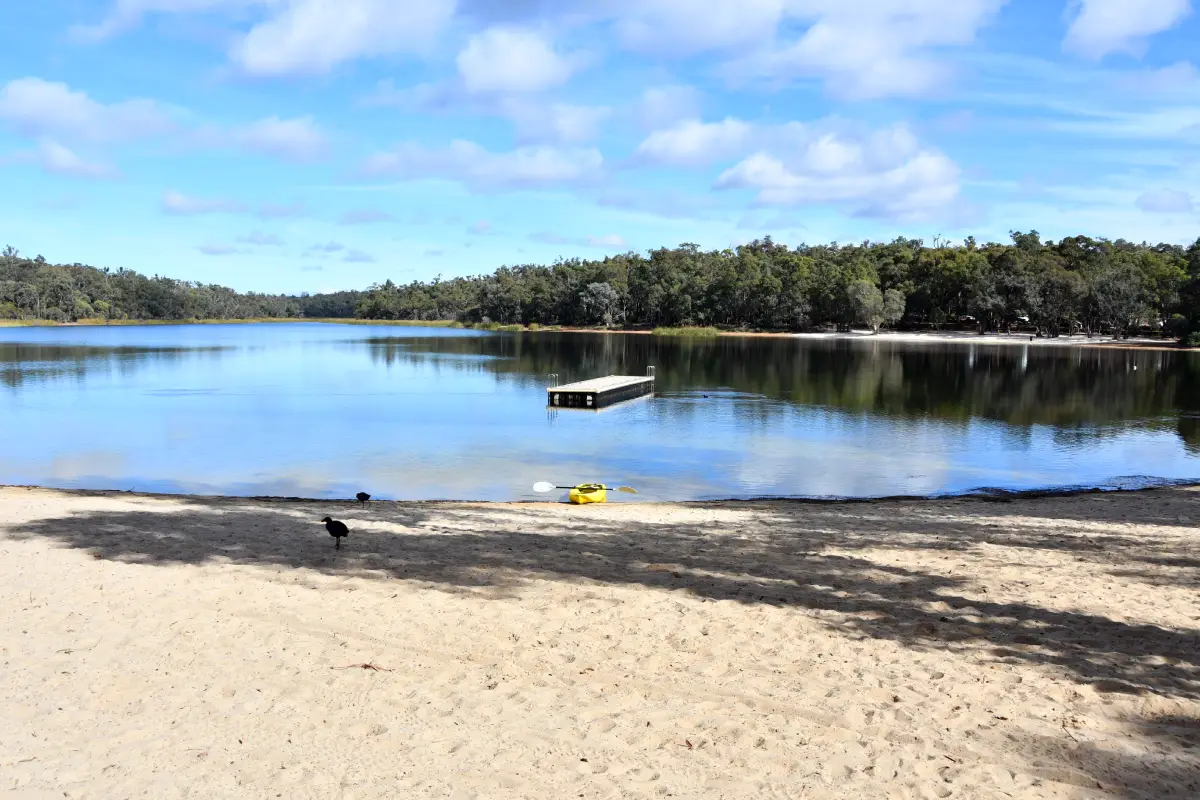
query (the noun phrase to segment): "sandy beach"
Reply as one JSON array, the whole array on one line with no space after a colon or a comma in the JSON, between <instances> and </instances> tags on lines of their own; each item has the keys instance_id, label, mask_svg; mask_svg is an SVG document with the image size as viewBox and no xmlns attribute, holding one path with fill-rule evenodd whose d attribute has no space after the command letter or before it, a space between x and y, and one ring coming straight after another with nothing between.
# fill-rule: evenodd
<instances>
[{"instance_id":1,"label":"sandy beach","mask_svg":"<svg viewBox=\"0 0 1200 800\"><path fill-rule=\"evenodd\" d=\"M573 507L545 504L371 504L190 498L3 488L0 497L0 794L23 798L1192 798L1200 796L1200 490L1182 488L999 501L979 499L822 504L784 502ZM352 529L339 553L318 520L329 513Z\"/></svg>"},{"instance_id":2,"label":"sandy beach","mask_svg":"<svg viewBox=\"0 0 1200 800\"><path fill-rule=\"evenodd\" d=\"M964 331L934 331L912 332L883 331L874 334L865 330L858 330L846 333L807 333L787 334L802 339L833 339L933 344L946 343L984 345L1014 345L1044 347L1088 347L1153 350L1180 350L1179 344L1171 340L1148 338L1132 338L1116 340L1109 336L1085 336L1081 334L1051 338L1040 338L1025 334L986 333L982 334Z\"/></svg>"},{"instance_id":3,"label":"sandy beach","mask_svg":"<svg viewBox=\"0 0 1200 800\"><path fill-rule=\"evenodd\" d=\"M994 332L982 334L968 331L929 331L911 332L884 330L874 334L865 328L846 332L823 331L806 332L721 331L720 337L784 338L804 340L843 340L912 343L921 344L957 344L1119 349L1189 351L1196 348L1183 348L1171 339L1134 337L1115 341L1111 336L1064 335L1053 338L1038 338L1026 333L1009 334ZM631 330L564 327L558 330L563 333L585 333L643 335L652 335L652 331L647 329Z\"/></svg>"}]
</instances>

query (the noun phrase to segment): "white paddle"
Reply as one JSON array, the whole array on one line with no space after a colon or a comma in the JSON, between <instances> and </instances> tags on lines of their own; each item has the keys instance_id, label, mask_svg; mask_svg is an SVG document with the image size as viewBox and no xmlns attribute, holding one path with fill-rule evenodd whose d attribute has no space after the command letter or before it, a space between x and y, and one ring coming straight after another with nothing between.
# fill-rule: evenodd
<instances>
[{"instance_id":1,"label":"white paddle","mask_svg":"<svg viewBox=\"0 0 1200 800\"><path fill-rule=\"evenodd\" d=\"M569 489L576 488L572 486L558 486L549 482L538 482L533 485L533 491L540 493L550 492L556 490ZM637 494L636 490L631 487L624 486L613 487L613 490L626 493ZM607 489L610 487L604 487Z\"/></svg>"}]
</instances>

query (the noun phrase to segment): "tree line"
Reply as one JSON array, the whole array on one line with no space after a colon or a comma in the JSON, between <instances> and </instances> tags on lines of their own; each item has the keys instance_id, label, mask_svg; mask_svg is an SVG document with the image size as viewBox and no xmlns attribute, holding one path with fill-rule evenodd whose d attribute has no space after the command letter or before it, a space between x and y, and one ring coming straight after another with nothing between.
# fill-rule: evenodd
<instances>
[{"instance_id":1,"label":"tree line","mask_svg":"<svg viewBox=\"0 0 1200 800\"><path fill-rule=\"evenodd\" d=\"M279 318L352 317L363 293L355 292L296 296L238 292L226 287L158 276L150 277L125 269L97 268L80 264L52 265L41 256L25 259L10 245L0 252L0 319L26 319L58 322L97 321Z\"/></svg>"},{"instance_id":2,"label":"tree line","mask_svg":"<svg viewBox=\"0 0 1200 800\"><path fill-rule=\"evenodd\" d=\"M0 318L83 319L195 319L270 317L357 317L361 319L620 327L714 326L726 329L798 331L817 328L894 325L909 329L963 327L985 331L1030 330L1049 337L1078 332L1124 336L1140 331L1161 332L1200 346L1200 238L1189 247L1074 236L1047 242L1033 231L1011 233L1011 242L979 244L971 237L960 244L899 238L891 242L787 246L766 238L732 249L706 251L693 244L591 260L561 259L551 265L504 266L489 275L397 284L388 279L365 290L301 296L239 293L223 287L75 265L50 265L40 258L24 259L10 247L0 255Z\"/></svg>"},{"instance_id":3,"label":"tree line","mask_svg":"<svg viewBox=\"0 0 1200 800\"><path fill-rule=\"evenodd\" d=\"M1035 232L1013 232L1011 242L980 245L971 237L960 245L900 238L888 243L787 247L767 237L733 249L704 251L694 244L592 260L561 260L552 265L504 266L492 275L398 285L390 281L371 286L356 310L359 317L374 319L441 320L575 326L671 327L692 325L751 330L798 330L892 323L915 329L964 326L984 331L1028 329L1050 337L1079 331L1124 336L1143 328L1185 337L1200 332L1200 240L1191 246L1138 244L1077 236L1046 242Z\"/></svg>"}]
</instances>

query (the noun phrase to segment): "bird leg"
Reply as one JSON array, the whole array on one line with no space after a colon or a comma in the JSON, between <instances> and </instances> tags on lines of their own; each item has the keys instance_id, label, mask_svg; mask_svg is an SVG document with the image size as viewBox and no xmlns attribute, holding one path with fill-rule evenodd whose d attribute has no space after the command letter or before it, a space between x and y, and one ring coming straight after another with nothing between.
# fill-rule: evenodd
<instances>
[{"instance_id":1,"label":"bird leg","mask_svg":"<svg viewBox=\"0 0 1200 800\"><path fill-rule=\"evenodd\" d=\"M340 537L335 537L335 550L340 550Z\"/></svg>"}]
</instances>

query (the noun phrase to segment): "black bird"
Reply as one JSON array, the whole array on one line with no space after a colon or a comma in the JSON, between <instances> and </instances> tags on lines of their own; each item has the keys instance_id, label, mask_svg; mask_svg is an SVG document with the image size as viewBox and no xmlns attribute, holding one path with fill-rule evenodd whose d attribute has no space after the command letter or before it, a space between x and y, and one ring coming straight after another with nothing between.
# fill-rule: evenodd
<instances>
[{"instance_id":1,"label":"black bird","mask_svg":"<svg viewBox=\"0 0 1200 800\"><path fill-rule=\"evenodd\" d=\"M371 499L371 495L365 492L359 492L356 494L356 498L360 503L364 504Z\"/></svg>"},{"instance_id":2,"label":"black bird","mask_svg":"<svg viewBox=\"0 0 1200 800\"><path fill-rule=\"evenodd\" d=\"M340 541L342 537L348 536L349 531L347 526L343 522L331 519L329 516L321 519L330 535L335 538L335 550L340 550Z\"/></svg>"}]
</instances>

